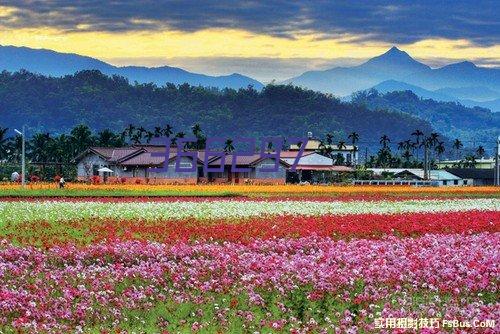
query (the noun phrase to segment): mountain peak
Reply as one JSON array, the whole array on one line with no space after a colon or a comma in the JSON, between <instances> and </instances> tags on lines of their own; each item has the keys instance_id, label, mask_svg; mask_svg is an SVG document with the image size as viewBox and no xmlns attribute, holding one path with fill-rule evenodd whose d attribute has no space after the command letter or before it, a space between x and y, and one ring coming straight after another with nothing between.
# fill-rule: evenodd
<instances>
[{"instance_id":1,"label":"mountain peak","mask_svg":"<svg viewBox=\"0 0 500 334\"><path fill-rule=\"evenodd\" d=\"M395 46L392 46L389 50L384 53L386 55L398 54L402 54L407 55L407 53L399 49Z\"/></svg>"},{"instance_id":2,"label":"mountain peak","mask_svg":"<svg viewBox=\"0 0 500 334\"><path fill-rule=\"evenodd\" d=\"M407 53L394 46L384 53L369 60L360 66L361 67L379 72L394 72L394 74L407 75L419 71L429 69L427 65L421 63L415 60Z\"/></svg>"}]
</instances>

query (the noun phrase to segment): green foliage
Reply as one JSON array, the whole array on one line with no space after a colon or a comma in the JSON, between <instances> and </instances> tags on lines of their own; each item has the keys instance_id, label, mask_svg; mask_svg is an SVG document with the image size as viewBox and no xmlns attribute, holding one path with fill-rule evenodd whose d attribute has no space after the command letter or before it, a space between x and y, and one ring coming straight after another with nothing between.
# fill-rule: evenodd
<instances>
[{"instance_id":1,"label":"green foliage","mask_svg":"<svg viewBox=\"0 0 500 334\"><path fill-rule=\"evenodd\" d=\"M367 106L373 110L381 109L394 111L416 116L432 124L436 131L449 138L454 138L458 137L465 142L487 145L489 143L491 144L486 147L492 147L491 142L498 134L500 130L500 113L493 113L487 109L478 107L470 108L455 102L440 102L429 99L420 98L411 91L398 91L381 94L374 90L359 92L353 95L353 103L359 105ZM424 129L420 128L425 134L430 133Z\"/></svg>"},{"instance_id":2,"label":"green foliage","mask_svg":"<svg viewBox=\"0 0 500 334\"><path fill-rule=\"evenodd\" d=\"M426 122L405 114L383 111L373 111L363 106L343 102L329 95L289 85L269 85L260 91L250 88L237 90L229 89L221 90L192 86L185 84L177 86L170 84L160 87L150 84L130 84L126 79L117 76L109 77L97 71L84 71L60 78L51 78L22 71L14 73L4 72L0 74L0 111L2 115L1 126L12 128L26 122L29 134L50 132L52 138L63 133L69 133L77 124L85 124L95 131L122 131L129 123L134 125L134 132L140 126L151 130L171 123L175 131L191 133L191 125L198 123L202 127L206 136L217 136L225 138L246 137L262 138L266 136L303 136L308 130L321 137L329 132L338 133L343 139L354 132L348 142L361 138L366 143L375 145L381 134L386 133L394 140L404 140L413 129L419 128L426 132L431 132L431 126ZM69 135L83 140L76 143L75 151L88 143L88 133L80 130ZM114 142L105 133L98 136L109 142ZM149 135L147 131L140 134L144 137Z\"/></svg>"}]
</instances>

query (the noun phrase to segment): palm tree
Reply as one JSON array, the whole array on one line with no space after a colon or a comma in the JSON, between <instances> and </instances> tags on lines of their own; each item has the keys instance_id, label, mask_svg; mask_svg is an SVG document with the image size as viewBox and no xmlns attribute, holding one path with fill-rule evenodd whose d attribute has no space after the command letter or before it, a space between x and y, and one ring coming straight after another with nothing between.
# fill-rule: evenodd
<instances>
[{"instance_id":1,"label":"palm tree","mask_svg":"<svg viewBox=\"0 0 500 334\"><path fill-rule=\"evenodd\" d=\"M331 133L327 133L326 136L326 141L328 145L332 145L334 136Z\"/></svg>"},{"instance_id":2,"label":"palm tree","mask_svg":"<svg viewBox=\"0 0 500 334\"><path fill-rule=\"evenodd\" d=\"M47 162L49 159L50 143L52 140L49 133L36 133L32 138L30 142L32 148L30 153L31 159L37 162Z\"/></svg>"},{"instance_id":3,"label":"palm tree","mask_svg":"<svg viewBox=\"0 0 500 334\"><path fill-rule=\"evenodd\" d=\"M353 132L348 135L348 139L350 139L353 146L359 141L359 134L357 132Z\"/></svg>"},{"instance_id":4,"label":"palm tree","mask_svg":"<svg viewBox=\"0 0 500 334\"><path fill-rule=\"evenodd\" d=\"M381 136L380 141L379 141L382 146L384 149L388 147L388 142L389 144L390 140L388 136L384 134L384 135Z\"/></svg>"},{"instance_id":5,"label":"palm tree","mask_svg":"<svg viewBox=\"0 0 500 334\"><path fill-rule=\"evenodd\" d=\"M439 141L439 139L438 139L440 135L438 133L434 132L430 134L429 139L429 144L430 142L431 146L435 146Z\"/></svg>"},{"instance_id":6,"label":"palm tree","mask_svg":"<svg viewBox=\"0 0 500 334\"><path fill-rule=\"evenodd\" d=\"M438 160L441 160L441 156L445 151L445 147L443 142L438 142L434 149L438 157Z\"/></svg>"},{"instance_id":7,"label":"palm tree","mask_svg":"<svg viewBox=\"0 0 500 334\"><path fill-rule=\"evenodd\" d=\"M424 134L421 130L417 129L411 134L411 135L416 137L415 144L416 152L417 156L416 154L417 162L419 159L419 151L420 139Z\"/></svg>"},{"instance_id":8,"label":"palm tree","mask_svg":"<svg viewBox=\"0 0 500 334\"><path fill-rule=\"evenodd\" d=\"M173 127L167 124L165 128L163 130L163 135L167 137L170 137L173 133Z\"/></svg>"},{"instance_id":9,"label":"palm tree","mask_svg":"<svg viewBox=\"0 0 500 334\"><path fill-rule=\"evenodd\" d=\"M229 153L234 151L235 149L234 144L233 146L233 141L232 139L228 139L225 141L224 152Z\"/></svg>"},{"instance_id":10,"label":"palm tree","mask_svg":"<svg viewBox=\"0 0 500 334\"><path fill-rule=\"evenodd\" d=\"M480 145L476 150L476 152L480 159L484 157L485 151L484 147Z\"/></svg>"},{"instance_id":11,"label":"palm tree","mask_svg":"<svg viewBox=\"0 0 500 334\"><path fill-rule=\"evenodd\" d=\"M161 137L162 133L162 128L158 126L157 126L155 127L154 128L154 137L159 138L157 137Z\"/></svg>"},{"instance_id":12,"label":"palm tree","mask_svg":"<svg viewBox=\"0 0 500 334\"><path fill-rule=\"evenodd\" d=\"M154 133L150 131L146 131L144 138L145 138L147 143L150 143L151 139L154 137Z\"/></svg>"},{"instance_id":13,"label":"palm tree","mask_svg":"<svg viewBox=\"0 0 500 334\"><path fill-rule=\"evenodd\" d=\"M469 155L464 158L463 165L464 168L475 168L477 163L476 161L476 157L473 155Z\"/></svg>"},{"instance_id":14,"label":"palm tree","mask_svg":"<svg viewBox=\"0 0 500 334\"><path fill-rule=\"evenodd\" d=\"M359 140L359 135L357 132L353 132L348 135L348 139L350 139L353 147L352 155L353 159L355 165L356 161L355 156L356 155L355 152L357 151L357 147L356 144Z\"/></svg>"},{"instance_id":15,"label":"palm tree","mask_svg":"<svg viewBox=\"0 0 500 334\"><path fill-rule=\"evenodd\" d=\"M197 138L200 133L201 135L202 130L201 129L201 125L200 127L199 123L197 123L190 128L192 128L193 136L194 134Z\"/></svg>"},{"instance_id":16,"label":"palm tree","mask_svg":"<svg viewBox=\"0 0 500 334\"><path fill-rule=\"evenodd\" d=\"M6 159L7 159L7 154L9 150L8 145L8 141L6 137L6 133L8 129L9 128L1 128L0 126L0 161Z\"/></svg>"},{"instance_id":17,"label":"palm tree","mask_svg":"<svg viewBox=\"0 0 500 334\"><path fill-rule=\"evenodd\" d=\"M456 151L457 155L457 159L459 159L459 154L460 150L463 146L462 142L458 139L455 139L453 143L453 147Z\"/></svg>"},{"instance_id":18,"label":"palm tree","mask_svg":"<svg viewBox=\"0 0 500 334\"><path fill-rule=\"evenodd\" d=\"M339 141L337 146L338 150L341 150L346 148L346 144L345 141L341 141L343 140Z\"/></svg>"},{"instance_id":19,"label":"palm tree","mask_svg":"<svg viewBox=\"0 0 500 334\"><path fill-rule=\"evenodd\" d=\"M399 151L403 151L404 150L406 145L404 141L400 141L402 142L399 142L397 148Z\"/></svg>"},{"instance_id":20,"label":"palm tree","mask_svg":"<svg viewBox=\"0 0 500 334\"><path fill-rule=\"evenodd\" d=\"M406 161L408 164L410 159L413 155L409 150L405 150L403 154L402 155L402 156Z\"/></svg>"},{"instance_id":21,"label":"palm tree","mask_svg":"<svg viewBox=\"0 0 500 334\"><path fill-rule=\"evenodd\" d=\"M417 137L416 138L416 143L419 144L420 144L420 136L421 138L424 134L421 130L417 129L410 135Z\"/></svg>"},{"instance_id":22,"label":"palm tree","mask_svg":"<svg viewBox=\"0 0 500 334\"><path fill-rule=\"evenodd\" d=\"M135 128L136 127L132 124L129 124L125 130L124 129L124 133L128 135L129 138L131 138L134 132Z\"/></svg>"}]
</instances>

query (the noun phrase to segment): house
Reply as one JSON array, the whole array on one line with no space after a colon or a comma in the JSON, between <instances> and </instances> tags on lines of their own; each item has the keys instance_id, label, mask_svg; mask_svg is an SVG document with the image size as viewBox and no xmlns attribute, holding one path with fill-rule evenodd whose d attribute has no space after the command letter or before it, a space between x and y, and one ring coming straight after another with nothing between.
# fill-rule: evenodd
<instances>
[{"instance_id":1,"label":"house","mask_svg":"<svg viewBox=\"0 0 500 334\"><path fill-rule=\"evenodd\" d=\"M358 163L358 148L357 146L345 144L342 148L335 144L322 144L321 140L316 138L312 137L312 133L308 132L308 140L304 148L304 152L316 152L321 150L322 148L330 150L330 156L334 157L340 154L343 156L344 160L347 164L354 164L354 165ZM298 144L291 144L290 147L290 151L297 151L301 148Z\"/></svg>"},{"instance_id":2,"label":"house","mask_svg":"<svg viewBox=\"0 0 500 334\"><path fill-rule=\"evenodd\" d=\"M249 155L226 154L221 168L222 157L216 155L207 160L209 171L205 167L205 151L201 150L193 151L185 151L182 157L178 156L177 148L171 147L168 158L168 164L164 169L165 155L165 145L137 145L129 147L117 148L91 147L74 159L77 165L77 178L81 181L89 181L96 176L100 181L112 183L185 184L196 184L201 182L230 183L283 184L287 182L296 182L307 181L313 183L330 182L332 176L345 172L352 172L353 168L345 166L333 166L333 160L314 151L305 151L297 162L294 171L290 170L300 152L299 150L282 151L278 160L278 167L276 171L268 171L275 166L275 159L263 157L260 153ZM236 159L236 166L239 170L233 171L233 159ZM196 160L191 156L184 155L196 155ZM104 168L108 169L112 172L106 172ZM176 167L183 169L179 171Z\"/></svg>"},{"instance_id":3,"label":"house","mask_svg":"<svg viewBox=\"0 0 500 334\"><path fill-rule=\"evenodd\" d=\"M260 154L256 154L248 156L244 156L229 154L225 156L223 165L220 156L210 161L209 166L210 169L220 168L222 170L215 172L208 172L206 177L201 180L203 181L219 183L246 183L269 184L285 184L287 169L291 166L285 161L279 158L277 171L264 171L262 170L275 168L275 159L267 158L262 158ZM243 171L232 171L233 159L236 159L235 166Z\"/></svg>"},{"instance_id":4,"label":"house","mask_svg":"<svg viewBox=\"0 0 500 334\"><path fill-rule=\"evenodd\" d=\"M290 150L280 152L280 158L286 162L291 166L295 164L295 171L293 171L289 168L287 172L287 182L294 183L299 182L322 183L329 182L332 176L345 172L351 172L355 170L347 166L337 166L333 165L334 161L330 158L322 155L314 151L304 151L297 162L297 158L300 152L297 150Z\"/></svg>"},{"instance_id":5,"label":"house","mask_svg":"<svg viewBox=\"0 0 500 334\"><path fill-rule=\"evenodd\" d=\"M481 158L475 160L475 168L478 169L494 169L495 167L495 159L493 158ZM464 162L460 160L444 160L442 161L435 162L435 163L438 169L444 169L459 168L460 164Z\"/></svg>"},{"instance_id":6,"label":"house","mask_svg":"<svg viewBox=\"0 0 500 334\"><path fill-rule=\"evenodd\" d=\"M473 180L472 181L473 186L494 185L494 169L462 168L447 168L446 171L463 179Z\"/></svg>"},{"instance_id":7,"label":"house","mask_svg":"<svg viewBox=\"0 0 500 334\"><path fill-rule=\"evenodd\" d=\"M174 149L169 153L168 166L166 170L162 168L166 157L160 155L165 154L165 146L159 145L143 145L120 148L113 148L91 147L73 160L77 163L77 179L81 181L87 181L94 176L99 177L100 180L111 183L140 183L161 184L172 183L195 184L198 182L198 172L197 167L201 162L199 158L193 162L191 157L183 157L177 159L177 154ZM194 171L187 172L183 171L176 171L176 161L179 160L179 164L180 168L187 169L192 168L195 163ZM100 172L99 169L106 167L113 171L112 173Z\"/></svg>"},{"instance_id":8,"label":"house","mask_svg":"<svg viewBox=\"0 0 500 334\"><path fill-rule=\"evenodd\" d=\"M424 174L425 174L423 169L388 168L369 168L368 170L372 171L374 175L379 177L386 176L390 176L390 180L383 180L377 179L366 181L356 181L355 184L396 184L419 185L444 186L457 186L472 185L472 180L468 179L463 179L444 170L429 170L428 180L425 180Z\"/></svg>"}]
</instances>

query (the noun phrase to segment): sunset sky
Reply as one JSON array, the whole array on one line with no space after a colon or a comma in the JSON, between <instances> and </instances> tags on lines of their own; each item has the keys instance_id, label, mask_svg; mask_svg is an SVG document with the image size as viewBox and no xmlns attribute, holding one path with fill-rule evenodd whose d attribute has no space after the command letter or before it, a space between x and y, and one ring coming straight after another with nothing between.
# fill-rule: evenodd
<instances>
[{"instance_id":1,"label":"sunset sky","mask_svg":"<svg viewBox=\"0 0 500 334\"><path fill-rule=\"evenodd\" d=\"M95 57L115 65L178 66L192 71L218 75L239 72L264 81L285 79L311 69L323 69L341 65L353 65L384 52L394 44L415 58L433 66L469 59L480 66L500 67L500 24L497 1L366 1L361 4L354 1L108 1L67 1L59 0L45 1L3 0L0 6L0 44L43 48Z\"/></svg>"}]
</instances>

